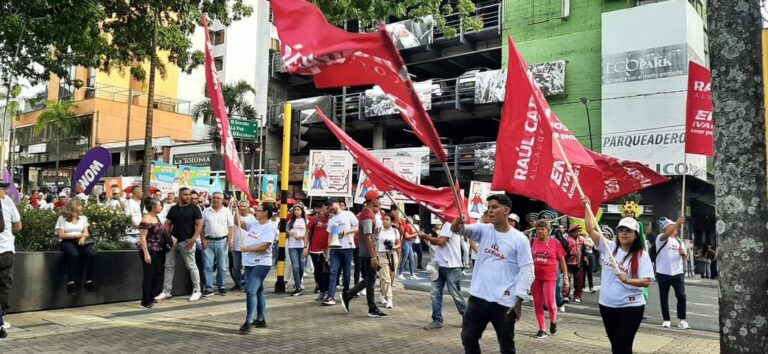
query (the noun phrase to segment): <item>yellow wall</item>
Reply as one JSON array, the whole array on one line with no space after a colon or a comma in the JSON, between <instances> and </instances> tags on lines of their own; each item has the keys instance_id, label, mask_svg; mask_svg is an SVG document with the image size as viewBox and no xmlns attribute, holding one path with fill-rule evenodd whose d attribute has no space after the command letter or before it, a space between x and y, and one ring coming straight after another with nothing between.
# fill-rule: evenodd
<instances>
[{"instance_id":1,"label":"yellow wall","mask_svg":"<svg viewBox=\"0 0 768 354\"><path fill-rule=\"evenodd\" d=\"M166 77L164 80L158 71L156 74L155 95L173 98L178 98L178 82L180 71L178 67L167 62L168 52L159 52L159 58L166 63ZM100 70L97 74L96 81L97 85L107 85L127 89L128 87L128 67L121 71L117 70L112 70L108 73L104 72ZM149 62L145 62L141 64L147 74L145 82L137 82L133 79L133 89L146 93L149 79Z\"/></svg>"}]
</instances>

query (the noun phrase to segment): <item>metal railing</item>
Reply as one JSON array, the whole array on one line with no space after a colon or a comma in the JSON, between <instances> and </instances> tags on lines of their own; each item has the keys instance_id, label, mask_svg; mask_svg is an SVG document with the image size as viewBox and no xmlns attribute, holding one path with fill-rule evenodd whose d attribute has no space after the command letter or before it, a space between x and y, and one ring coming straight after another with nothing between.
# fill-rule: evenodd
<instances>
[{"instance_id":1,"label":"metal railing","mask_svg":"<svg viewBox=\"0 0 768 354\"><path fill-rule=\"evenodd\" d=\"M456 36L463 41L465 35L473 33L488 32L494 31L500 36L502 29L502 2L493 1L488 3L478 5L472 17L483 21L483 27L477 30L467 29L465 28L463 19L456 13L445 16L446 23L445 28L456 28ZM446 38L445 30L439 30L436 28L434 32L434 40L442 39Z\"/></svg>"}]
</instances>

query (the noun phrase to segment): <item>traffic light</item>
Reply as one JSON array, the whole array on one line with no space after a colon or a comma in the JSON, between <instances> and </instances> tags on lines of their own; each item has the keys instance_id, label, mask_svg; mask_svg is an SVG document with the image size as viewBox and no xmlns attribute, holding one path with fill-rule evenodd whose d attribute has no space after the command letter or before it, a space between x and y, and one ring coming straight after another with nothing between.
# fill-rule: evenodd
<instances>
[{"instance_id":1,"label":"traffic light","mask_svg":"<svg viewBox=\"0 0 768 354\"><path fill-rule=\"evenodd\" d=\"M301 125L304 120L304 116L300 110L292 110L291 117L292 115L291 124L291 138L290 142L291 152L296 153L302 150L308 143L307 141L301 140L303 134L305 134L309 129L308 127Z\"/></svg>"}]
</instances>

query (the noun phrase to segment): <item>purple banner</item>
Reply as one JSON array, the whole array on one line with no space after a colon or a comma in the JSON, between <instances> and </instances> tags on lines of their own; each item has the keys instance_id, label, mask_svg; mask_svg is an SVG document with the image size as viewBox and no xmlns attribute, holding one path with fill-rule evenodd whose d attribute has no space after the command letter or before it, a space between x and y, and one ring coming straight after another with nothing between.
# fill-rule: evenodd
<instances>
[{"instance_id":1,"label":"purple banner","mask_svg":"<svg viewBox=\"0 0 768 354\"><path fill-rule=\"evenodd\" d=\"M6 195L12 198L12 199L17 205L20 200L20 194L7 168L3 168L3 173L2 182L11 184L6 191Z\"/></svg>"},{"instance_id":2,"label":"purple banner","mask_svg":"<svg viewBox=\"0 0 768 354\"><path fill-rule=\"evenodd\" d=\"M100 178L106 175L112 161L110 152L106 149L101 147L95 147L87 152L78 165L73 176L72 185L73 187L80 186L84 189L84 194L89 194L92 190L94 186L98 184Z\"/></svg>"}]
</instances>

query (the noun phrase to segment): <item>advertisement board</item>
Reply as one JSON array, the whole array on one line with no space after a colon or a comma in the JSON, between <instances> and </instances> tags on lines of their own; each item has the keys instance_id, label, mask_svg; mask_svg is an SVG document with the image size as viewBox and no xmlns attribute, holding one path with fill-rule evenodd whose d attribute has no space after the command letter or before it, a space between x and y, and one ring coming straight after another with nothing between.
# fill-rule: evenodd
<instances>
[{"instance_id":1,"label":"advertisement board","mask_svg":"<svg viewBox=\"0 0 768 354\"><path fill-rule=\"evenodd\" d=\"M529 65L530 69L535 81L546 97L562 95L565 94L565 70L567 62L564 60L558 60L550 62ZM474 103L480 104L500 102L504 102L506 79L506 69L499 69L497 70L484 71L476 74L474 78L475 92Z\"/></svg>"},{"instance_id":2,"label":"advertisement board","mask_svg":"<svg viewBox=\"0 0 768 354\"><path fill-rule=\"evenodd\" d=\"M150 185L160 190L164 194L178 191L178 169L176 165L170 164L160 161L152 161L150 166L151 168L151 172Z\"/></svg>"},{"instance_id":3,"label":"advertisement board","mask_svg":"<svg viewBox=\"0 0 768 354\"><path fill-rule=\"evenodd\" d=\"M393 41L398 49L403 49L426 45L432 43L434 34L434 21L432 16L426 16L416 20L410 19L398 22L386 24L386 28L392 37Z\"/></svg>"},{"instance_id":4,"label":"advertisement board","mask_svg":"<svg viewBox=\"0 0 768 354\"><path fill-rule=\"evenodd\" d=\"M365 91L364 96L364 115L367 117L372 117L399 114L398 110L391 98L387 96L379 86L374 87ZM432 105L432 95L433 89L432 80L413 83L418 96L426 110L430 110ZM439 90L439 87L434 88Z\"/></svg>"},{"instance_id":5,"label":"advertisement board","mask_svg":"<svg viewBox=\"0 0 768 354\"><path fill-rule=\"evenodd\" d=\"M352 157L347 150L311 150L309 163L310 179L310 188L307 194L308 196L343 197L352 197L352 170L354 162Z\"/></svg>"}]
</instances>

